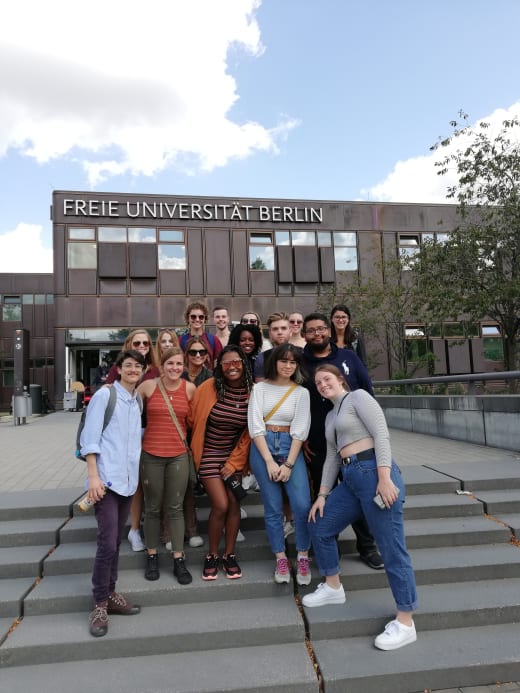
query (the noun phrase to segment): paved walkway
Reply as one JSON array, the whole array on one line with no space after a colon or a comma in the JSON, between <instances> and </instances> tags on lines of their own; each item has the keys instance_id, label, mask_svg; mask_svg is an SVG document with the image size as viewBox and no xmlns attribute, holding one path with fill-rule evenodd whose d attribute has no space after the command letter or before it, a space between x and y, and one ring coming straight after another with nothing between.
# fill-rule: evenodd
<instances>
[{"instance_id":1,"label":"paved walkway","mask_svg":"<svg viewBox=\"0 0 520 693\"><path fill-rule=\"evenodd\" d=\"M76 429L80 419L81 413L65 411L41 417L30 417L25 425L14 426L12 417L0 416L0 492L16 492L28 490L82 488L85 480L85 464L74 457ZM520 453L424 435L410 433L393 429L391 435L393 453L400 466L424 464L447 465L470 460L476 463L511 460L518 461L520 471ZM444 690L436 693L501 693L520 692L520 682L498 683L492 685Z\"/></svg>"}]
</instances>

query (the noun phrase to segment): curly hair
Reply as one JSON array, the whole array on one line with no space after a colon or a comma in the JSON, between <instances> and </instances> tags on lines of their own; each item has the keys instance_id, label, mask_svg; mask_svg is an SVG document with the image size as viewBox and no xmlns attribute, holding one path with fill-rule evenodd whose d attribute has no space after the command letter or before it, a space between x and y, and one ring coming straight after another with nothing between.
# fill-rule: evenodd
<instances>
[{"instance_id":1,"label":"curly hair","mask_svg":"<svg viewBox=\"0 0 520 693\"><path fill-rule=\"evenodd\" d=\"M248 361L247 357L243 351L239 346L233 344L229 344L223 348L219 355L213 372L214 382L217 398L220 402L224 399L227 387L225 381L221 364L223 356L229 353L236 353L239 357L242 363L244 384L248 393L250 393L253 387L254 383L252 375L248 365Z\"/></svg>"},{"instance_id":2,"label":"curly hair","mask_svg":"<svg viewBox=\"0 0 520 693\"><path fill-rule=\"evenodd\" d=\"M248 332L253 336L255 348L251 355L255 356L262 350L263 338L258 326L253 324L237 324L232 330L229 337L228 344L239 345L240 338L243 332Z\"/></svg>"}]
</instances>

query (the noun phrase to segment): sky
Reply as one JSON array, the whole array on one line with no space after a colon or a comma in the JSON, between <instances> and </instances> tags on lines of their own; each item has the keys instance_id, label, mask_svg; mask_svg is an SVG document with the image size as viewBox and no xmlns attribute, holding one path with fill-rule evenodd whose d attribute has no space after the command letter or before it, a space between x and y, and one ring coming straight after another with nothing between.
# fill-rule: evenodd
<instances>
[{"instance_id":1,"label":"sky","mask_svg":"<svg viewBox=\"0 0 520 693\"><path fill-rule=\"evenodd\" d=\"M294 0L114 0L90 0L88 4L59 0L18 0L0 5L0 272L52 272L51 194L56 190L323 200L444 203L451 175L438 177L434 164L440 155L429 148L450 132L449 122L463 109L472 124L484 119L498 126L504 118L520 113L518 31L520 11L519 0Z\"/></svg>"}]
</instances>

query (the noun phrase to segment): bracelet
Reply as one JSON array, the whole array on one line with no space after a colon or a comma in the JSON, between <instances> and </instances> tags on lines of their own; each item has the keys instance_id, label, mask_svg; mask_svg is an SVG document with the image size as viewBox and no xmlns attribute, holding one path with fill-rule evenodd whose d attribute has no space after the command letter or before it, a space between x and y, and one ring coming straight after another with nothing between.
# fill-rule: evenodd
<instances>
[{"instance_id":1,"label":"bracelet","mask_svg":"<svg viewBox=\"0 0 520 693\"><path fill-rule=\"evenodd\" d=\"M290 469L291 471L294 467L294 464L291 464L287 462L285 462L283 466L284 466Z\"/></svg>"},{"instance_id":2,"label":"bracelet","mask_svg":"<svg viewBox=\"0 0 520 693\"><path fill-rule=\"evenodd\" d=\"M329 494L330 493L318 493L317 497L320 498L320 497L325 499L326 500Z\"/></svg>"}]
</instances>

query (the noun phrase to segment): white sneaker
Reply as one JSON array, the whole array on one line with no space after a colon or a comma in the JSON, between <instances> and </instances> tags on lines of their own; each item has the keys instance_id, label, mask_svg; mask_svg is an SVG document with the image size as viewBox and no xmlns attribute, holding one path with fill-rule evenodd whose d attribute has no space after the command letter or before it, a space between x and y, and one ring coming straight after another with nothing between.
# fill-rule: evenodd
<instances>
[{"instance_id":1,"label":"white sneaker","mask_svg":"<svg viewBox=\"0 0 520 693\"><path fill-rule=\"evenodd\" d=\"M241 519L247 519L248 516L246 511L241 505L240 510L240 515Z\"/></svg>"},{"instance_id":2,"label":"white sneaker","mask_svg":"<svg viewBox=\"0 0 520 693\"><path fill-rule=\"evenodd\" d=\"M190 547L195 548L202 546L203 546L204 542L203 538L198 535L194 535L196 536L190 537L188 542Z\"/></svg>"},{"instance_id":3,"label":"white sneaker","mask_svg":"<svg viewBox=\"0 0 520 693\"><path fill-rule=\"evenodd\" d=\"M417 640L417 636L414 622L411 626L407 626L395 619L386 624L384 632L377 636L374 642L375 647L382 650L394 650L414 642Z\"/></svg>"},{"instance_id":4,"label":"white sneaker","mask_svg":"<svg viewBox=\"0 0 520 693\"><path fill-rule=\"evenodd\" d=\"M128 541L130 542L132 550L135 552L140 552L145 550L145 546L142 539L141 534L139 529L130 529L128 536Z\"/></svg>"},{"instance_id":5,"label":"white sneaker","mask_svg":"<svg viewBox=\"0 0 520 693\"><path fill-rule=\"evenodd\" d=\"M289 535L294 534L294 526L292 522L288 520L284 522L283 529L284 533L284 537L287 538Z\"/></svg>"},{"instance_id":6,"label":"white sneaker","mask_svg":"<svg viewBox=\"0 0 520 693\"><path fill-rule=\"evenodd\" d=\"M245 537L241 531L239 529L236 540L238 542L243 542L245 541Z\"/></svg>"},{"instance_id":7,"label":"white sneaker","mask_svg":"<svg viewBox=\"0 0 520 693\"><path fill-rule=\"evenodd\" d=\"M344 589L342 585L337 589L331 587L325 582L318 584L317 589L313 592L304 596L302 600L303 605L307 607L313 607L332 604L343 604L346 600Z\"/></svg>"}]
</instances>

